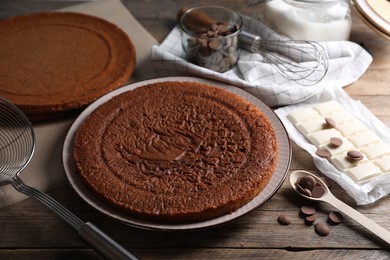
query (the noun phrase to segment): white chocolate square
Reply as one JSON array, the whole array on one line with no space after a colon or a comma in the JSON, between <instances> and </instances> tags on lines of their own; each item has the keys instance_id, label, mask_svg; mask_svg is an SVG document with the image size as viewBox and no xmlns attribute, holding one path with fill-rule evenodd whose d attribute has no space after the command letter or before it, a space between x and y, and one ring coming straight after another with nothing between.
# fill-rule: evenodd
<instances>
[{"instance_id":1,"label":"white chocolate square","mask_svg":"<svg viewBox=\"0 0 390 260\"><path fill-rule=\"evenodd\" d=\"M333 101L330 101L315 105L313 108L315 110L320 114L323 115L327 115L335 112L344 110L344 106L343 108L337 101L331 100Z\"/></svg>"},{"instance_id":2,"label":"white chocolate square","mask_svg":"<svg viewBox=\"0 0 390 260\"><path fill-rule=\"evenodd\" d=\"M297 125L298 130L306 136L307 136L311 133L319 131L324 129L325 124L325 120L321 117L317 117L317 118L310 119Z\"/></svg>"},{"instance_id":3,"label":"white chocolate square","mask_svg":"<svg viewBox=\"0 0 390 260\"><path fill-rule=\"evenodd\" d=\"M358 132L360 132L368 129L367 128L367 127L359 121L357 120L353 120L342 124L336 125L336 129L340 131L341 132L343 136L347 137Z\"/></svg>"},{"instance_id":4,"label":"white chocolate square","mask_svg":"<svg viewBox=\"0 0 390 260\"><path fill-rule=\"evenodd\" d=\"M341 154L331 158L330 159L339 170L344 171L352 167L354 167L361 163L363 163L369 161L365 158L364 158L361 160L352 160L345 154L347 153L342 153L344 154Z\"/></svg>"},{"instance_id":5,"label":"white chocolate square","mask_svg":"<svg viewBox=\"0 0 390 260\"><path fill-rule=\"evenodd\" d=\"M330 152L330 153L332 157L344 152L345 152L356 149L355 148L354 145L345 139L341 138L341 139L343 142L343 144L341 146L337 147L330 144L325 144L320 147L324 149L325 149Z\"/></svg>"},{"instance_id":6,"label":"white chocolate square","mask_svg":"<svg viewBox=\"0 0 390 260\"><path fill-rule=\"evenodd\" d=\"M295 124L303 122L311 118L315 118L320 116L319 115L316 111L311 108L304 108L306 109L301 109L293 112L288 115L287 116L287 117L291 122Z\"/></svg>"},{"instance_id":7,"label":"white chocolate square","mask_svg":"<svg viewBox=\"0 0 390 260\"><path fill-rule=\"evenodd\" d=\"M326 129L313 133L309 135L309 139L310 139L312 143L318 147L321 145L329 143L330 139L330 138L335 137L342 138L342 136L340 133L340 132L333 128L329 129Z\"/></svg>"},{"instance_id":8,"label":"white chocolate square","mask_svg":"<svg viewBox=\"0 0 390 260\"><path fill-rule=\"evenodd\" d=\"M390 172L390 155L388 155L374 161L374 164L381 168L382 171L385 172Z\"/></svg>"},{"instance_id":9,"label":"white chocolate square","mask_svg":"<svg viewBox=\"0 0 390 260\"><path fill-rule=\"evenodd\" d=\"M341 124L348 121L355 120L355 118L352 114L345 110L341 110L343 111L338 111L331 114L324 116L327 117L331 118L335 121L336 125L339 124Z\"/></svg>"},{"instance_id":10,"label":"white chocolate square","mask_svg":"<svg viewBox=\"0 0 390 260\"><path fill-rule=\"evenodd\" d=\"M375 165L371 162L369 161L364 163L363 163L356 166L347 170L346 172L356 183L360 183L366 181L367 181L381 174L381 170Z\"/></svg>"},{"instance_id":11,"label":"white chocolate square","mask_svg":"<svg viewBox=\"0 0 390 260\"><path fill-rule=\"evenodd\" d=\"M362 152L370 159L374 159L378 157L386 154L390 154L390 146L385 143L381 141L376 143L375 143L362 148L361 151Z\"/></svg>"},{"instance_id":12,"label":"white chocolate square","mask_svg":"<svg viewBox=\"0 0 390 260\"><path fill-rule=\"evenodd\" d=\"M360 132L356 134L349 137L348 140L352 142L356 147L362 147L375 142L379 142L380 140L375 134L370 131L367 130L367 131Z\"/></svg>"}]
</instances>

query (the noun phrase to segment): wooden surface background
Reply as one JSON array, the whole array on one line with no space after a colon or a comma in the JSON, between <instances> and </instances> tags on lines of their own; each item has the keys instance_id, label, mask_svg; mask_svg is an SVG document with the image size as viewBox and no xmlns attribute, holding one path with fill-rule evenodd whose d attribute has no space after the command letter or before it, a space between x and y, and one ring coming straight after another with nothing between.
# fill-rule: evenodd
<instances>
[{"instance_id":1,"label":"wooden surface background","mask_svg":"<svg viewBox=\"0 0 390 260\"><path fill-rule=\"evenodd\" d=\"M270 259L290 258L299 259L390 259L389 246L346 217L341 225L330 226L330 234L325 237L318 236L314 231L312 226L305 225L299 214L299 207L307 203L297 196L286 181L276 195L255 211L227 225L218 228L196 232L184 233L169 233L141 230L115 222L88 206L72 189L69 185L47 192L81 218L95 224L141 259L259 259L263 258ZM55 215L33 199L29 199L14 205L0 209L0 259L100 259L101 257L80 240L76 232ZM380 37L354 15L351 40L360 44L367 49L374 59L368 70L358 81L345 89L354 99L359 100L365 105L381 120L390 127L390 41ZM175 24L176 13L179 7L211 4L224 6L254 17L261 17L261 6L249 6L246 0L180 1L170 0L128 0L123 3L147 30L160 42L164 39ZM0 0L0 19L17 15L57 9L78 2L56 1ZM390 230L390 198L385 198L369 206L356 206L353 200L337 185L333 183L331 189L334 195L384 227ZM303 169L317 173L311 157L293 143L293 158L290 170ZM317 204L318 218L325 221L332 208L324 204ZM282 226L277 223L277 217L283 213L289 213L293 222L288 226Z\"/></svg>"}]
</instances>

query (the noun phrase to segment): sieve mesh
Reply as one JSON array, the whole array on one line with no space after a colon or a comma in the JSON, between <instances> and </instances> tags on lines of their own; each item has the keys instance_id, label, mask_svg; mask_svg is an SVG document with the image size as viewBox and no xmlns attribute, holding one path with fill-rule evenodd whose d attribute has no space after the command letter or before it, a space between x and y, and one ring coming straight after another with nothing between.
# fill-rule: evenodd
<instances>
[{"instance_id":1,"label":"sieve mesh","mask_svg":"<svg viewBox=\"0 0 390 260\"><path fill-rule=\"evenodd\" d=\"M23 170L30 160L35 148L35 136L30 122L22 111L6 99L0 98L0 182L8 181L15 176L21 171Z\"/></svg>"}]
</instances>

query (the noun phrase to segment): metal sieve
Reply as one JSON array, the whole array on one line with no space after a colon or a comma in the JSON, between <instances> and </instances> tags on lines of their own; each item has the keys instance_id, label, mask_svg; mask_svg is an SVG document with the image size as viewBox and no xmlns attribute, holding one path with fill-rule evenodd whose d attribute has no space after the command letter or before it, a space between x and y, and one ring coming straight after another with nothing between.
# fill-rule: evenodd
<instances>
[{"instance_id":1,"label":"metal sieve","mask_svg":"<svg viewBox=\"0 0 390 260\"><path fill-rule=\"evenodd\" d=\"M109 259L138 259L127 251L120 245L91 223L89 222L85 223L75 215L45 193L24 184L19 175L28 164L32 158L35 148L35 135L31 123L25 114L16 106L5 99L0 98L0 185L10 184L18 191L36 199L54 212L77 231L81 238L93 247L104 256Z\"/></svg>"}]
</instances>

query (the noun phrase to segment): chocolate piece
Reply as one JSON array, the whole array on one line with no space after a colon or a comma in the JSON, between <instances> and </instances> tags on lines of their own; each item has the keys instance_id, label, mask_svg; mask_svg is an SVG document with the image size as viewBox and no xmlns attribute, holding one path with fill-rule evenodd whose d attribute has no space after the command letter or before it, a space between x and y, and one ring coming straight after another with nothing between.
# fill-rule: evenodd
<instances>
[{"instance_id":1,"label":"chocolate piece","mask_svg":"<svg viewBox=\"0 0 390 260\"><path fill-rule=\"evenodd\" d=\"M304 177L300 178L299 185L304 189L312 190L314 187L316 183L316 179L314 177L307 175L309 176L302 176Z\"/></svg>"},{"instance_id":2,"label":"chocolate piece","mask_svg":"<svg viewBox=\"0 0 390 260\"><path fill-rule=\"evenodd\" d=\"M238 56L237 50L238 48L238 35L230 36L236 32L236 26L232 26L222 22L218 22L211 25L206 32L202 32L195 36L189 37L186 41L186 45L184 45L189 60L201 66L219 72L223 72L231 68L237 62ZM193 44L197 42L199 44Z\"/></svg>"},{"instance_id":3,"label":"chocolate piece","mask_svg":"<svg viewBox=\"0 0 390 260\"><path fill-rule=\"evenodd\" d=\"M348 157L354 160L362 160L364 158L363 154L356 150L351 150L353 151L348 151L347 154Z\"/></svg>"},{"instance_id":4,"label":"chocolate piece","mask_svg":"<svg viewBox=\"0 0 390 260\"><path fill-rule=\"evenodd\" d=\"M286 214L283 214L279 215L279 216L277 220L281 225L288 225L291 223L291 219L290 216L289 216Z\"/></svg>"},{"instance_id":5,"label":"chocolate piece","mask_svg":"<svg viewBox=\"0 0 390 260\"><path fill-rule=\"evenodd\" d=\"M330 140L330 144L333 146L338 147L342 145L343 144L343 140L337 137L332 137Z\"/></svg>"},{"instance_id":6,"label":"chocolate piece","mask_svg":"<svg viewBox=\"0 0 390 260\"><path fill-rule=\"evenodd\" d=\"M312 194L312 197L315 198L321 198L325 193L325 189L321 186L317 186L315 187L311 190Z\"/></svg>"},{"instance_id":7,"label":"chocolate piece","mask_svg":"<svg viewBox=\"0 0 390 260\"><path fill-rule=\"evenodd\" d=\"M310 224L310 225L314 223L315 222L317 218L315 212L314 214L306 216L305 218L305 222L306 224Z\"/></svg>"},{"instance_id":8,"label":"chocolate piece","mask_svg":"<svg viewBox=\"0 0 390 260\"><path fill-rule=\"evenodd\" d=\"M317 149L316 153L318 156L323 157L325 158L330 156L331 155L329 151L325 149Z\"/></svg>"},{"instance_id":9,"label":"chocolate piece","mask_svg":"<svg viewBox=\"0 0 390 260\"><path fill-rule=\"evenodd\" d=\"M342 222L343 218L343 217L340 212L335 212L333 211L329 213L329 220L334 224L340 224Z\"/></svg>"},{"instance_id":10,"label":"chocolate piece","mask_svg":"<svg viewBox=\"0 0 390 260\"><path fill-rule=\"evenodd\" d=\"M316 211L314 207L306 206L302 206L300 210L302 214L303 213L305 215L311 215L315 213Z\"/></svg>"},{"instance_id":11,"label":"chocolate piece","mask_svg":"<svg viewBox=\"0 0 390 260\"><path fill-rule=\"evenodd\" d=\"M330 232L329 226L325 223L321 222L316 224L315 223L314 229L315 227L315 231L318 235L323 236L327 236Z\"/></svg>"},{"instance_id":12,"label":"chocolate piece","mask_svg":"<svg viewBox=\"0 0 390 260\"><path fill-rule=\"evenodd\" d=\"M336 127L336 123L334 119L328 117L326 118L325 119L325 120L327 127L332 128Z\"/></svg>"}]
</instances>

